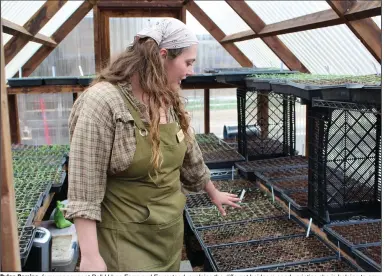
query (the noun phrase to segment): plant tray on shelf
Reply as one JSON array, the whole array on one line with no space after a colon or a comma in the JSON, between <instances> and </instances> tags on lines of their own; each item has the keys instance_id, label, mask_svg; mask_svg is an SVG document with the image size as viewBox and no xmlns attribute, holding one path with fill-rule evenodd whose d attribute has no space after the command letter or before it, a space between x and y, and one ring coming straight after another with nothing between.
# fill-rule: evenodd
<instances>
[{"instance_id":1,"label":"plant tray on shelf","mask_svg":"<svg viewBox=\"0 0 384 276\"><path fill-rule=\"evenodd\" d=\"M187 209L191 208L210 207L214 205L211 201L207 193L192 193L194 194L189 194L185 197L187 197L186 206ZM249 189L244 189L245 191L244 196L242 202L243 203L245 204L254 202L255 203L266 201L268 201L270 198L266 193L261 190L257 188L247 188ZM237 191L239 198L242 191L243 190L237 190Z\"/></svg>"},{"instance_id":2,"label":"plant tray on shelf","mask_svg":"<svg viewBox=\"0 0 384 276\"><path fill-rule=\"evenodd\" d=\"M306 230L298 220L291 216L291 220L287 217L280 217L269 219L245 222L241 223L228 224L224 226L217 226L197 229L196 232L200 240L202 245L211 247L226 244L236 243L250 241L270 240L280 237L300 235L305 234Z\"/></svg>"},{"instance_id":3,"label":"plant tray on shelf","mask_svg":"<svg viewBox=\"0 0 384 276\"><path fill-rule=\"evenodd\" d=\"M235 150L231 149L229 150L223 150L207 152L203 152L203 157L204 161L208 168L212 169L227 168L231 168L237 162L244 161L245 159L242 155Z\"/></svg>"},{"instance_id":4,"label":"plant tray on shelf","mask_svg":"<svg viewBox=\"0 0 384 276\"><path fill-rule=\"evenodd\" d=\"M279 194L287 193L293 191L308 189L308 177L306 176L299 176L294 178L275 180L271 180L265 181L264 185L268 187L271 190L272 185L274 187L274 191L278 193Z\"/></svg>"},{"instance_id":5,"label":"plant tray on shelf","mask_svg":"<svg viewBox=\"0 0 384 276\"><path fill-rule=\"evenodd\" d=\"M36 212L36 207L26 207L22 209L16 209L17 219L18 224L18 228L21 228L27 226L31 226L33 222Z\"/></svg>"},{"instance_id":6,"label":"plant tray on shelf","mask_svg":"<svg viewBox=\"0 0 384 276\"><path fill-rule=\"evenodd\" d=\"M358 246L352 249L352 252L357 262L361 267L367 271L371 272L382 271L382 248L381 243L376 245L366 246L367 245Z\"/></svg>"},{"instance_id":7,"label":"plant tray on shelf","mask_svg":"<svg viewBox=\"0 0 384 276\"><path fill-rule=\"evenodd\" d=\"M219 138L213 133L209 133L207 134L195 134L195 137L196 141L199 145L208 144L219 144L220 142L220 138Z\"/></svg>"},{"instance_id":8,"label":"plant tray on shelf","mask_svg":"<svg viewBox=\"0 0 384 276\"><path fill-rule=\"evenodd\" d=\"M228 180L232 180L239 179L238 169L237 171L234 167L233 165L232 168L213 169L210 169L211 177L210 177L212 181Z\"/></svg>"},{"instance_id":9,"label":"plant tray on shelf","mask_svg":"<svg viewBox=\"0 0 384 276\"><path fill-rule=\"evenodd\" d=\"M293 265L281 266L271 267L266 269L256 270L259 272L355 272L362 271L361 269L343 257L339 259L334 259L322 261L309 262L307 263Z\"/></svg>"},{"instance_id":10,"label":"plant tray on shelf","mask_svg":"<svg viewBox=\"0 0 384 276\"><path fill-rule=\"evenodd\" d=\"M89 77L84 76L83 77L79 77L77 81L79 85L85 86L89 86L92 82L94 80L95 76L87 76Z\"/></svg>"},{"instance_id":11,"label":"plant tray on shelf","mask_svg":"<svg viewBox=\"0 0 384 276\"><path fill-rule=\"evenodd\" d=\"M213 185L219 190L225 192L233 193L237 191L241 191L243 189L249 189L256 188L256 183L251 182L247 180L243 179L239 178L241 179L229 180L219 180L213 181Z\"/></svg>"},{"instance_id":12,"label":"plant tray on shelf","mask_svg":"<svg viewBox=\"0 0 384 276\"><path fill-rule=\"evenodd\" d=\"M347 253L351 254L353 248L358 245L367 245L376 243L381 242L382 236L382 223L380 218L376 220L369 220L355 221L336 223L329 224L325 225L323 229L327 236L329 240L333 242L336 246L339 244L341 248Z\"/></svg>"},{"instance_id":13,"label":"plant tray on shelf","mask_svg":"<svg viewBox=\"0 0 384 276\"><path fill-rule=\"evenodd\" d=\"M12 78L8 79L8 85L11 87L22 87L37 86L41 86L43 83L43 79L38 77L31 77L29 78Z\"/></svg>"},{"instance_id":14,"label":"plant tray on shelf","mask_svg":"<svg viewBox=\"0 0 384 276\"><path fill-rule=\"evenodd\" d=\"M28 258L31 249L33 244L33 241L35 237L35 233L36 229L35 226L28 226L24 227L20 227L18 228L19 248L20 252L21 266L23 267L25 264Z\"/></svg>"},{"instance_id":15,"label":"plant tray on shelf","mask_svg":"<svg viewBox=\"0 0 384 276\"><path fill-rule=\"evenodd\" d=\"M255 171L256 178L262 182L263 183L273 180L280 180L295 179L308 176L308 167L306 166L302 166L304 167L298 166L300 167L284 168L280 169L275 169L260 171Z\"/></svg>"},{"instance_id":16,"label":"plant tray on shelf","mask_svg":"<svg viewBox=\"0 0 384 276\"><path fill-rule=\"evenodd\" d=\"M191 228L196 228L226 224L234 222L242 222L256 219L260 219L271 218L281 216L287 214L279 205L275 204L268 200L263 201L248 203L241 204L242 208L241 209L229 207L225 207L227 211L227 215L224 217L220 214L216 206L201 208L186 209L186 216Z\"/></svg>"},{"instance_id":17,"label":"plant tray on shelf","mask_svg":"<svg viewBox=\"0 0 384 276\"><path fill-rule=\"evenodd\" d=\"M295 190L297 191L292 190L288 192L281 194L282 199L286 202L287 202L287 206L290 202L291 206L291 210L292 208L299 216L303 217L307 217L308 215L308 190L306 189L304 190Z\"/></svg>"},{"instance_id":18,"label":"plant tray on shelf","mask_svg":"<svg viewBox=\"0 0 384 276\"><path fill-rule=\"evenodd\" d=\"M260 160L249 161L243 162L239 162L234 165L240 170L240 172L244 175L249 179L251 178L255 178L254 173L255 171L259 171L268 170L274 168L278 169L279 168L303 167L308 166L308 160L303 156L285 156L287 157L282 157Z\"/></svg>"},{"instance_id":19,"label":"plant tray on shelf","mask_svg":"<svg viewBox=\"0 0 384 276\"><path fill-rule=\"evenodd\" d=\"M208 247L209 257L212 261L213 267L220 271L254 271L268 268L272 266L283 266L293 264L307 263L310 261L328 260L336 257L336 253L319 238L316 236L310 235L308 238L304 236L288 237L280 238L268 241L246 242L238 244L226 245L214 247Z\"/></svg>"},{"instance_id":20,"label":"plant tray on shelf","mask_svg":"<svg viewBox=\"0 0 384 276\"><path fill-rule=\"evenodd\" d=\"M74 85L78 84L78 78L76 77L45 77L44 80L45 85Z\"/></svg>"}]
</instances>

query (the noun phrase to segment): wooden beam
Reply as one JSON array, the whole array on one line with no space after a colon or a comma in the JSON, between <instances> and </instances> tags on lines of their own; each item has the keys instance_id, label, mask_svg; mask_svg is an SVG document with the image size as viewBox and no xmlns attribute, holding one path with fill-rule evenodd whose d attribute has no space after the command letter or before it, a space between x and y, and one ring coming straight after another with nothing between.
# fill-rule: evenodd
<instances>
[{"instance_id":1,"label":"wooden beam","mask_svg":"<svg viewBox=\"0 0 384 276\"><path fill-rule=\"evenodd\" d=\"M42 86L20 87L8 87L7 90L8 95L25 94L35 94L54 93L75 93L82 92L88 87L84 87L80 85L44 85Z\"/></svg>"},{"instance_id":2,"label":"wooden beam","mask_svg":"<svg viewBox=\"0 0 384 276\"><path fill-rule=\"evenodd\" d=\"M1 147L0 151L1 159L1 238L1 271L21 271L20 255L18 237L16 210L13 174L10 131L7 94L5 82L5 72L4 53L2 33L3 29L1 25L0 47L1 55L1 139Z\"/></svg>"},{"instance_id":3,"label":"wooden beam","mask_svg":"<svg viewBox=\"0 0 384 276\"><path fill-rule=\"evenodd\" d=\"M186 24L186 8L187 7L183 6L182 7L180 10L180 15L179 19L184 23Z\"/></svg>"},{"instance_id":4,"label":"wooden beam","mask_svg":"<svg viewBox=\"0 0 384 276\"><path fill-rule=\"evenodd\" d=\"M208 88L206 89L204 89L204 133L208 134L209 132L210 134L210 89Z\"/></svg>"},{"instance_id":5,"label":"wooden beam","mask_svg":"<svg viewBox=\"0 0 384 276\"><path fill-rule=\"evenodd\" d=\"M371 18L367 18L353 21L349 21L345 15L348 11L349 12L354 9L357 3L356 1L333 1L327 0L327 2L331 7L344 22L348 27L356 36L380 64L381 62L381 52L382 48L381 41L381 30L377 25ZM372 4L371 2L367 4Z\"/></svg>"},{"instance_id":6,"label":"wooden beam","mask_svg":"<svg viewBox=\"0 0 384 276\"><path fill-rule=\"evenodd\" d=\"M38 33L45 25L59 10L68 0L59 0L57 1L46 1L43 5L24 25L24 29L32 35L38 38L42 38L42 35ZM5 61L7 65L31 39L31 37L27 36L16 35L11 38L6 44L4 48L5 54ZM53 40L49 38L52 47L56 47L56 43ZM51 46L46 44L44 45Z\"/></svg>"},{"instance_id":7,"label":"wooden beam","mask_svg":"<svg viewBox=\"0 0 384 276\"><path fill-rule=\"evenodd\" d=\"M20 130L19 124L18 107L17 95L8 95L8 105L10 122L11 140L12 144L19 144L21 143Z\"/></svg>"},{"instance_id":8,"label":"wooden beam","mask_svg":"<svg viewBox=\"0 0 384 276\"><path fill-rule=\"evenodd\" d=\"M87 1L84 1L81 5L63 24L52 36L52 39L58 44L69 34L86 15L92 8L94 5ZM42 46L24 65L22 69L24 78L25 77L29 76L44 60L56 47L52 47Z\"/></svg>"},{"instance_id":9,"label":"wooden beam","mask_svg":"<svg viewBox=\"0 0 384 276\"><path fill-rule=\"evenodd\" d=\"M272 36L270 37L262 38L262 40L280 59L290 70L296 70L305 73L309 73L309 71L300 61L289 49L277 36ZM262 19L255 13L245 1L227 1L228 5L243 19L245 23L249 25L252 30L256 33L260 32L266 25Z\"/></svg>"},{"instance_id":10,"label":"wooden beam","mask_svg":"<svg viewBox=\"0 0 384 276\"><path fill-rule=\"evenodd\" d=\"M234 43L230 43L222 44L221 41L225 37L225 33L218 27L200 7L193 1L186 2L186 8L214 38L218 41L239 64L244 67L252 67L253 65L251 61L246 57Z\"/></svg>"},{"instance_id":11,"label":"wooden beam","mask_svg":"<svg viewBox=\"0 0 384 276\"><path fill-rule=\"evenodd\" d=\"M223 43L230 43L262 37L266 37L291 33L332 26L345 23L332 9L322 11L306 15L283 21L267 25L258 33L256 33L252 30L248 30L233 34L227 36L220 41ZM357 2L353 9L349 10L345 15L346 19L353 20L379 15L381 14L381 3L376 2L369 5L364 2Z\"/></svg>"},{"instance_id":12,"label":"wooden beam","mask_svg":"<svg viewBox=\"0 0 384 276\"><path fill-rule=\"evenodd\" d=\"M167 0L161 1L133 0L122 0L118 1L114 0L102 0L97 3L98 7L102 9L106 8L110 9L111 8L145 8L181 8L183 4L181 1L171 1Z\"/></svg>"},{"instance_id":13,"label":"wooden beam","mask_svg":"<svg viewBox=\"0 0 384 276\"><path fill-rule=\"evenodd\" d=\"M106 11L101 10L98 6L94 6L93 10L94 18L94 38L95 60L96 72L99 73L108 63L110 59L110 38L109 17Z\"/></svg>"},{"instance_id":14,"label":"wooden beam","mask_svg":"<svg viewBox=\"0 0 384 276\"><path fill-rule=\"evenodd\" d=\"M132 8L126 9L128 8L114 9L100 9L103 14L108 17L120 17L124 18L129 17L170 17L179 18L180 14L180 8L154 9L156 8L141 7L143 8Z\"/></svg>"},{"instance_id":15,"label":"wooden beam","mask_svg":"<svg viewBox=\"0 0 384 276\"><path fill-rule=\"evenodd\" d=\"M24 27L16 24L3 18L2 17L3 25L3 29L4 33L6 33L12 35L16 37L20 36L24 39L28 39L28 41L31 41L39 43L45 45L49 47L54 47L57 45L55 41L49 37L45 36L46 35L39 34L33 35L27 31Z\"/></svg>"}]
</instances>

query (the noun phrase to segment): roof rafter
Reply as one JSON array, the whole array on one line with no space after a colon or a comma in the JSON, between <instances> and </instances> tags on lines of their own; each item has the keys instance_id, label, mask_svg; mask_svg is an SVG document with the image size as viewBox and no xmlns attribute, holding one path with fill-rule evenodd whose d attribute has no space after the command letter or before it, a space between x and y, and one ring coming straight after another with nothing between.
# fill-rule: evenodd
<instances>
[{"instance_id":1,"label":"roof rafter","mask_svg":"<svg viewBox=\"0 0 384 276\"><path fill-rule=\"evenodd\" d=\"M27 40L27 42L30 41L36 42L41 44L46 45L49 47L54 47L57 45L55 41L49 37L41 34L36 34L35 36L28 32L24 27L9 21L3 18L2 17L3 31L3 32L14 36L15 37L21 37Z\"/></svg>"},{"instance_id":2,"label":"roof rafter","mask_svg":"<svg viewBox=\"0 0 384 276\"><path fill-rule=\"evenodd\" d=\"M210 18L193 0L191 0L185 4L187 9L214 38L220 43L225 36L225 34ZM223 48L227 50L230 55L243 67L252 67L253 65L252 63L242 52L234 43L225 43L227 44L222 44Z\"/></svg>"},{"instance_id":3,"label":"roof rafter","mask_svg":"<svg viewBox=\"0 0 384 276\"><path fill-rule=\"evenodd\" d=\"M272 37L261 38L264 43L284 62L289 69L293 70L297 70L303 72L308 73L309 71L300 61L288 48L277 36L270 36ZM244 0L240 1L226 0L228 4L244 21L252 30L256 33L260 32L266 25L262 19L258 16Z\"/></svg>"},{"instance_id":4,"label":"roof rafter","mask_svg":"<svg viewBox=\"0 0 384 276\"><path fill-rule=\"evenodd\" d=\"M68 0L60 0L58 1L46 1L40 9L23 25L24 29L31 35L16 35L9 40L4 47L5 57L5 63L8 64L20 51L26 44L30 41L38 42L51 47L55 47L56 43L50 38L47 40L41 42L36 40L43 38L49 38L38 33L45 25L60 9Z\"/></svg>"},{"instance_id":5,"label":"roof rafter","mask_svg":"<svg viewBox=\"0 0 384 276\"><path fill-rule=\"evenodd\" d=\"M184 5L182 1L168 0L146 1L148 0L101 0L96 4L100 8L128 8L126 7L133 8L149 7L152 8L180 8Z\"/></svg>"},{"instance_id":6,"label":"roof rafter","mask_svg":"<svg viewBox=\"0 0 384 276\"><path fill-rule=\"evenodd\" d=\"M91 2L95 1L84 1L81 5L62 25L52 36L52 38L58 45L77 25L88 13L94 6ZM44 45L22 66L23 77L26 77L30 75L44 60L56 47L48 47Z\"/></svg>"},{"instance_id":7,"label":"roof rafter","mask_svg":"<svg viewBox=\"0 0 384 276\"><path fill-rule=\"evenodd\" d=\"M331 7L344 22L348 27L362 43L367 49L375 58L381 64L381 52L382 48L381 43L381 30L374 21L370 18L366 18L353 21L348 21L345 16L346 12L353 10L357 3L356 1L333 1L327 0L327 2ZM370 1L366 4L372 4Z\"/></svg>"},{"instance_id":8,"label":"roof rafter","mask_svg":"<svg viewBox=\"0 0 384 276\"><path fill-rule=\"evenodd\" d=\"M233 34L227 36L220 42L225 43L229 43L251 39L255 38L286 34L296 32L309 30L318 28L327 27L344 23L344 20L339 17L332 9L322 11L306 15L283 21L267 25L257 34L253 30L249 30ZM381 15L381 1L372 1L367 4L365 0L361 2L356 2L355 6L345 13L344 15L347 20L356 20L374 16Z\"/></svg>"}]
</instances>

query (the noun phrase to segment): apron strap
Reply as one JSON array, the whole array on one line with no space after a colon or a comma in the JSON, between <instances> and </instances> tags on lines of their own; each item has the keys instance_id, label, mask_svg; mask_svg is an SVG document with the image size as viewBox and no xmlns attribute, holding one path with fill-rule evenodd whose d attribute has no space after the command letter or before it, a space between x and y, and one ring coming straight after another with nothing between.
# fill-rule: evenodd
<instances>
[{"instance_id":1,"label":"apron strap","mask_svg":"<svg viewBox=\"0 0 384 276\"><path fill-rule=\"evenodd\" d=\"M116 86L116 87L121 95L134 120L135 126L139 129L140 133L142 136L146 136L148 134L148 131L143 122L141 118L135 105L130 97L123 92L121 88L117 85ZM143 135L144 132L146 135Z\"/></svg>"}]
</instances>

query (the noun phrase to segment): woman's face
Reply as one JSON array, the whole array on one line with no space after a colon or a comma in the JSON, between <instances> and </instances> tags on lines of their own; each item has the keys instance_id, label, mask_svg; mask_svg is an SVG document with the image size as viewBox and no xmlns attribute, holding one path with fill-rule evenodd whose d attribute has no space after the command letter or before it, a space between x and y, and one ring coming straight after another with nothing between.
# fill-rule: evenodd
<instances>
[{"instance_id":1,"label":"woman's face","mask_svg":"<svg viewBox=\"0 0 384 276\"><path fill-rule=\"evenodd\" d=\"M186 78L188 76L193 75L194 71L193 70L193 65L196 59L197 53L197 45L192 45L189 47L184 49L180 55L173 59L165 58L165 67L168 77L168 81L171 85L171 86L175 88L180 88L181 80Z\"/></svg>"}]
</instances>

